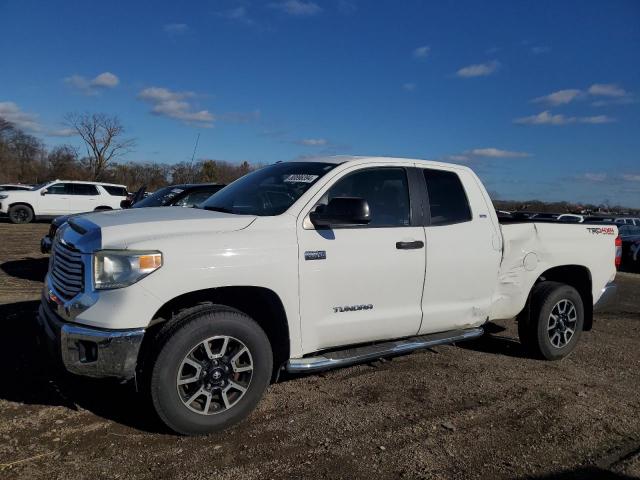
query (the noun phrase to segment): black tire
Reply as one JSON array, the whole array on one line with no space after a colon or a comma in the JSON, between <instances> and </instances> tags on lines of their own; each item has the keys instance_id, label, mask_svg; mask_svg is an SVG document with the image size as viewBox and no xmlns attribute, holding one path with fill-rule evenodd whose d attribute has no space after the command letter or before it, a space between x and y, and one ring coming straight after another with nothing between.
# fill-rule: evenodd
<instances>
[{"instance_id":1,"label":"black tire","mask_svg":"<svg viewBox=\"0 0 640 480\"><path fill-rule=\"evenodd\" d=\"M26 224L32 222L34 218L34 212L29 206L25 205L15 205L9 208L8 215L11 223L16 224Z\"/></svg>"},{"instance_id":2,"label":"black tire","mask_svg":"<svg viewBox=\"0 0 640 480\"><path fill-rule=\"evenodd\" d=\"M112 208L107 206L99 206L94 209L94 211L100 212L98 211L108 211L112 210Z\"/></svg>"},{"instance_id":3,"label":"black tire","mask_svg":"<svg viewBox=\"0 0 640 480\"><path fill-rule=\"evenodd\" d=\"M270 382L273 366L272 350L267 336L259 325L244 313L224 306L206 305L187 310L171 321L171 326L161 333L160 343L150 362L149 394L156 412L165 425L177 433L187 435L202 435L222 430L241 421L256 407ZM251 375L245 392L231 390L231 394L237 396L234 404L227 408L222 403L222 386L216 386L209 390L209 397L201 396L188 407L184 401L197 389L207 389L212 376L219 368L207 363L207 359L202 360L203 369L196 372L193 376L203 379L186 386L178 386L178 378L183 372L185 357L195 350L201 348L202 342L215 336L227 336L232 338L228 344L238 341L238 349L229 356L239 351L241 343L249 350L252 367ZM205 403L207 398L211 398L212 392L220 398L218 402L210 401L211 407L220 408L220 412L207 414L195 412L191 408L204 408L199 402ZM241 384L239 377L248 373L234 373L228 367L234 362L225 364L229 374L220 382ZM191 392L183 392L183 388L192 388Z\"/></svg>"},{"instance_id":4,"label":"black tire","mask_svg":"<svg viewBox=\"0 0 640 480\"><path fill-rule=\"evenodd\" d=\"M530 299L528 311L520 315L518 321L518 328L520 341L529 353L534 357L549 360L559 360L570 354L576 346L582 332L584 323L584 308L581 296L575 288L559 282L545 281L534 286ZM559 314L561 310L565 310L568 312ZM550 318L554 312L554 319Z\"/></svg>"}]
</instances>

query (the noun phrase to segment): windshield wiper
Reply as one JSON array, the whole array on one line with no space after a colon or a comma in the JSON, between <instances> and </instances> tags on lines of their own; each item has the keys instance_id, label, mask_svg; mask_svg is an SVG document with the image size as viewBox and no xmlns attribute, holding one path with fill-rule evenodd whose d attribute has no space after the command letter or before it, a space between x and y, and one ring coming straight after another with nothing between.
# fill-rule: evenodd
<instances>
[{"instance_id":1,"label":"windshield wiper","mask_svg":"<svg viewBox=\"0 0 640 480\"><path fill-rule=\"evenodd\" d=\"M219 212L226 213L232 213L234 212L230 209L225 207L209 206L203 206L202 208L206 210Z\"/></svg>"}]
</instances>

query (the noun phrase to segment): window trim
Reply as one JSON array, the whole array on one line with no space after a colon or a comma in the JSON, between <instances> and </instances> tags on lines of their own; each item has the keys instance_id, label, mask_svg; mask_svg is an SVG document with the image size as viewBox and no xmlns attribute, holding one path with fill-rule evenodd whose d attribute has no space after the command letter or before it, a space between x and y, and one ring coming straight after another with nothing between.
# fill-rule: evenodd
<instances>
[{"instance_id":1,"label":"window trim","mask_svg":"<svg viewBox=\"0 0 640 480\"><path fill-rule=\"evenodd\" d=\"M419 197L415 196L416 192L415 181L412 177L411 172L415 168L403 165L383 165L379 166L369 166L348 171L343 175L339 175L338 178L331 179L329 184L324 186L319 193L316 202L312 201L313 205L305 215L305 219L314 211L320 199L332 189L336 184L349 176L367 171L385 169L404 170L407 182L407 191L409 199L409 225L403 225L338 225L326 228L319 228L309 222L311 226L309 229L321 231L332 230L358 229L401 228L406 228L422 226L422 209L419 201Z\"/></svg>"},{"instance_id":2,"label":"window trim","mask_svg":"<svg viewBox=\"0 0 640 480\"><path fill-rule=\"evenodd\" d=\"M428 213L425 217L425 221L423 225L426 227L439 227L462 224L475 221L471 203L463 181L458 172L446 169L429 167L419 167L422 186L424 193L424 211ZM430 203L427 183L425 173L427 170L452 173L457 176L463 191L470 213L470 218L467 220L456 221L444 223L434 224L431 223Z\"/></svg>"}]
</instances>

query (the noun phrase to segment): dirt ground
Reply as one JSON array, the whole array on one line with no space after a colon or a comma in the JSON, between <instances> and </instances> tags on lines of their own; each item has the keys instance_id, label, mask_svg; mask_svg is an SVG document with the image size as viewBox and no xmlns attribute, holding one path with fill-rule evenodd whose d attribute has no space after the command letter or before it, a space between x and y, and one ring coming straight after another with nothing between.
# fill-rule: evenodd
<instances>
[{"instance_id":1,"label":"dirt ground","mask_svg":"<svg viewBox=\"0 0 640 480\"><path fill-rule=\"evenodd\" d=\"M18 226L0 223L0 478L65 479L95 478L150 479L356 478L379 479L406 478L527 478L562 479L585 478L610 479L640 478L640 274L619 273L620 294L616 306L596 316L594 330L584 333L576 352L562 361L553 363L527 359L521 350L512 320L496 327L494 333L477 342L436 348L384 361L319 374L287 379L271 386L257 410L244 423L225 433L198 438L178 437L163 430L130 385L82 379L55 372L34 341L34 318L48 259L39 253L39 240L49 227L46 223Z\"/></svg>"}]
</instances>

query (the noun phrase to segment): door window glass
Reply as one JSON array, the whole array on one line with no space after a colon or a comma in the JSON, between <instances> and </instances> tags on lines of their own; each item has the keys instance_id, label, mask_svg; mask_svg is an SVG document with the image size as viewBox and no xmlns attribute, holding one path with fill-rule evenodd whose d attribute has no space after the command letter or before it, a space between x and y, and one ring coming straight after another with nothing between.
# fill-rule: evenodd
<instances>
[{"instance_id":1,"label":"door window glass","mask_svg":"<svg viewBox=\"0 0 640 480\"><path fill-rule=\"evenodd\" d=\"M456 173L448 171L429 169L424 169L430 207L431 225L446 225L470 221L472 217L470 206L462 183Z\"/></svg>"},{"instance_id":2,"label":"door window glass","mask_svg":"<svg viewBox=\"0 0 640 480\"><path fill-rule=\"evenodd\" d=\"M95 196L100 195L95 185L87 184L73 184L73 194L76 195Z\"/></svg>"},{"instance_id":3,"label":"door window glass","mask_svg":"<svg viewBox=\"0 0 640 480\"><path fill-rule=\"evenodd\" d=\"M70 194L71 192L71 184L59 183L47 187L47 194L52 194L61 195Z\"/></svg>"},{"instance_id":4,"label":"door window glass","mask_svg":"<svg viewBox=\"0 0 640 480\"><path fill-rule=\"evenodd\" d=\"M183 207L193 206L201 203L208 199L214 192L207 190L201 190L199 191L194 191L189 193L183 197L174 204L176 206L185 206Z\"/></svg>"},{"instance_id":5,"label":"door window glass","mask_svg":"<svg viewBox=\"0 0 640 480\"><path fill-rule=\"evenodd\" d=\"M328 203L332 198L349 197L357 197L366 200L369 205L371 221L365 226L384 227L410 226L410 206L407 176L404 168L374 168L360 171L350 174L339 180L325 195L319 203L320 208Z\"/></svg>"}]
</instances>

